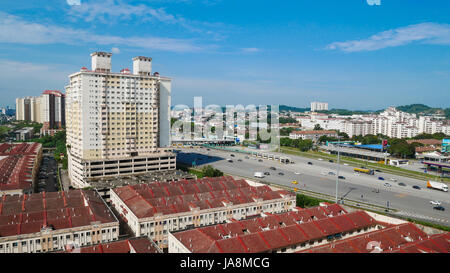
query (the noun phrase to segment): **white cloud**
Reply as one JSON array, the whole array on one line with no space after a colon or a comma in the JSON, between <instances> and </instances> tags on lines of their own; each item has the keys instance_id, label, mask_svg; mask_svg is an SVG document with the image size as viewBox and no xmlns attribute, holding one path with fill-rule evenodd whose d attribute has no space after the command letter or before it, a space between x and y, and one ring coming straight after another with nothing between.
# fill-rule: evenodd
<instances>
[{"instance_id":1,"label":"white cloud","mask_svg":"<svg viewBox=\"0 0 450 273\"><path fill-rule=\"evenodd\" d=\"M120 49L116 47L113 47L111 50L111 52L115 54L119 54L120 53Z\"/></svg>"},{"instance_id":2,"label":"white cloud","mask_svg":"<svg viewBox=\"0 0 450 273\"><path fill-rule=\"evenodd\" d=\"M406 45L414 42L418 42L426 44L431 44L450 45L450 25L446 24L430 23L419 23L421 24L416 24L389 30L378 33L366 39L341 42L335 42L328 45L325 49L334 50L339 50L347 52L372 51L386 48Z\"/></svg>"},{"instance_id":3,"label":"white cloud","mask_svg":"<svg viewBox=\"0 0 450 273\"><path fill-rule=\"evenodd\" d=\"M166 12L165 8L154 8L143 4L135 5L128 4L118 0L104 0L106 1L85 2L81 5L77 6L72 6L69 11L70 16L85 20L86 22L99 21L103 23L112 23L118 20L126 20L135 19L141 22L151 22L151 21L173 25L177 25L189 31L196 33L201 33L215 36L220 38L223 36L215 31L210 31L211 28L216 29L224 26L219 23L200 22L183 18Z\"/></svg>"},{"instance_id":4,"label":"white cloud","mask_svg":"<svg viewBox=\"0 0 450 273\"><path fill-rule=\"evenodd\" d=\"M249 53L254 53L262 51L258 48L242 48L242 50L241 48L242 52Z\"/></svg>"},{"instance_id":5,"label":"white cloud","mask_svg":"<svg viewBox=\"0 0 450 273\"><path fill-rule=\"evenodd\" d=\"M124 37L91 33L84 30L27 22L16 16L0 12L0 43L37 44L63 44L76 45L81 44L112 45L120 45L139 48L179 52L187 52L198 51L204 47L194 44L192 40L155 37Z\"/></svg>"}]
</instances>

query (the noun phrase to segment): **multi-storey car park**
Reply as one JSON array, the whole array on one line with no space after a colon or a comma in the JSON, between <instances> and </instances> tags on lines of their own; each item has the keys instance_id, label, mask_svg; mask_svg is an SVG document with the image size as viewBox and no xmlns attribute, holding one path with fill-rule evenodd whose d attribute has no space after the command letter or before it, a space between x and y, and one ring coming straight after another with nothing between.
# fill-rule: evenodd
<instances>
[{"instance_id":1,"label":"multi-storey car park","mask_svg":"<svg viewBox=\"0 0 450 273\"><path fill-rule=\"evenodd\" d=\"M40 162L42 155L42 145L38 143L24 143L16 144L0 143L0 196L10 194L17 194L32 193L38 172Z\"/></svg>"},{"instance_id":2,"label":"multi-storey car park","mask_svg":"<svg viewBox=\"0 0 450 273\"><path fill-rule=\"evenodd\" d=\"M83 246L114 241L118 239L119 233L119 222L106 204L101 198L97 192L90 190L71 190L66 192L55 192L18 195L5 195L0 198L0 253L30 253L59 251L64 250L68 246Z\"/></svg>"},{"instance_id":3,"label":"multi-storey car park","mask_svg":"<svg viewBox=\"0 0 450 273\"><path fill-rule=\"evenodd\" d=\"M110 195L111 203L120 216L128 225L135 236L148 236L152 239L162 248L167 248L167 235L171 232L230 221L234 219L238 220L256 216L263 212L272 213L281 213L289 211L295 206L295 195L285 190L276 191L267 186L251 186L244 180L236 180L231 177L219 177L215 178L206 178L195 180L183 180L172 182L156 182L116 188L111 191Z\"/></svg>"},{"instance_id":4,"label":"multi-storey car park","mask_svg":"<svg viewBox=\"0 0 450 273\"><path fill-rule=\"evenodd\" d=\"M148 172L175 169L176 165L175 155L169 147L170 143L170 121L171 79L160 76L158 72L151 73L151 58L141 56L133 58L133 73L128 69L124 69L119 73L111 72L111 53L101 52L95 52L91 54L92 60L92 70L83 67L80 71L70 75L70 82L66 89L66 107L68 158L69 176L74 187L83 187L90 186L89 179L96 178L140 174Z\"/></svg>"},{"instance_id":5,"label":"multi-storey car park","mask_svg":"<svg viewBox=\"0 0 450 273\"><path fill-rule=\"evenodd\" d=\"M270 252L281 253L304 252L407 252L443 252L447 253L450 248L449 233L442 233L429 236L413 224L405 222L399 223L397 219L392 223L381 221L389 218L385 217L380 219L374 214L360 211L348 212L339 205L322 204L321 206L307 209L296 208L298 210L280 214L266 214L252 219L237 221L173 233L169 233L168 240L169 244L168 249L169 253L266 253Z\"/></svg>"}]
</instances>

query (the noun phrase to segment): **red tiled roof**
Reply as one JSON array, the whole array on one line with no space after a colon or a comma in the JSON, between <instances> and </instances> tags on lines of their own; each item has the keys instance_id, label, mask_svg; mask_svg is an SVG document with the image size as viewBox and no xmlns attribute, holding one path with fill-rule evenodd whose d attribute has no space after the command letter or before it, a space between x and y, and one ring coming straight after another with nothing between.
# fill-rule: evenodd
<instances>
[{"instance_id":1,"label":"red tiled roof","mask_svg":"<svg viewBox=\"0 0 450 273\"><path fill-rule=\"evenodd\" d=\"M3 196L0 200L0 237L38 232L44 227L51 227L55 230L89 225L95 221L100 221L101 223L116 222L115 218L110 212L99 196L93 191L72 190L67 192L35 193L36 194L17 196ZM69 201L66 204L64 198ZM83 204L86 200L87 205Z\"/></svg>"},{"instance_id":2,"label":"red tiled roof","mask_svg":"<svg viewBox=\"0 0 450 273\"><path fill-rule=\"evenodd\" d=\"M204 178L196 180L186 180L171 182L156 182L123 187L112 189L132 212L139 218L151 217L157 213L170 214L189 211L193 208L198 208L201 210L212 208L222 207L226 204L234 204L253 203L258 198L265 200L279 199L286 195L292 195L285 191L273 191L268 186L252 187L244 180L235 180L231 177L226 177Z\"/></svg>"},{"instance_id":3,"label":"red tiled roof","mask_svg":"<svg viewBox=\"0 0 450 273\"><path fill-rule=\"evenodd\" d=\"M375 220L362 211L358 211L350 213L345 212L339 205L332 205L324 207L315 207L294 212L290 212L281 214L271 214L261 217L194 229L175 233L172 235L193 253L201 253L218 252L220 247L220 252L232 253L235 252L239 253L250 252L254 253L259 252L268 252L287 247L341 233L375 225ZM358 223L351 222L351 218L361 219ZM314 219L310 216L317 215Z\"/></svg>"},{"instance_id":4,"label":"red tiled roof","mask_svg":"<svg viewBox=\"0 0 450 273\"><path fill-rule=\"evenodd\" d=\"M141 253L159 253L157 249L154 247L149 238L145 237L141 237L137 238L132 238L125 240L117 241L89 246L85 246L75 250L73 249L69 249L61 252L68 253L74 253L72 252L81 253L128 253L132 252Z\"/></svg>"},{"instance_id":5,"label":"red tiled roof","mask_svg":"<svg viewBox=\"0 0 450 273\"><path fill-rule=\"evenodd\" d=\"M34 164L41 145L38 143L28 143L12 144L2 143L0 146L0 190L4 191L20 189L29 189L32 185L32 173Z\"/></svg>"},{"instance_id":6,"label":"red tiled roof","mask_svg":"<svg viewBox=\"0 0 450 273\"><path fill-rule=\"evenodd\" d=\"M450 250L450 233L446 233L429 236L413 224L411 223L406 223L374 231L328 244L298 252L319 253L331 252L336 253L366 253L371 252L376 248L374 246L379 245L380 249L375 249L382 252L441 252L448 253Z\"/></svg>"}]
</instances>

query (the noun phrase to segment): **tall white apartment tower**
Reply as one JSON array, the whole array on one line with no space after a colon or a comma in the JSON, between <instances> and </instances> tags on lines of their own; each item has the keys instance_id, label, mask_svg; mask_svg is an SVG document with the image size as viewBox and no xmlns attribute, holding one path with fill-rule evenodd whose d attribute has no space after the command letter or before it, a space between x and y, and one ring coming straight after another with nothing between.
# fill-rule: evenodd
<instances>
[{"instance_id":1,"label":"tall white apartment tower","mask_svg":"<svg viewBox=\"0 0 450 273\"><path fill-rule=\"evenodd\" d=\"M311 102L310 105L311 108L311 112L323 110L328 110L328 103L320 102Z\"/></svg>"},{"instance_id":2,"label":"tall white apartment tower","mask_svg":"<svg viewBox=\"0 0 450 273\"><path fill-rule=\"evenodd\" d=\"M101 52L91 53L92 61L92 70L83 67L80 71L70 75L70 82L66 89L66 126L69 166L69 176L74 187L84 187L92 185L96 179L107 177L127 176L162 170L171 170L176 168L175 155L170 148L170 115L171 79L151 72L151 58L142 56L133 58L133 73L128 69L122 69L119 73L111 72L111 53Z\"/></svg>"}]
</instances>

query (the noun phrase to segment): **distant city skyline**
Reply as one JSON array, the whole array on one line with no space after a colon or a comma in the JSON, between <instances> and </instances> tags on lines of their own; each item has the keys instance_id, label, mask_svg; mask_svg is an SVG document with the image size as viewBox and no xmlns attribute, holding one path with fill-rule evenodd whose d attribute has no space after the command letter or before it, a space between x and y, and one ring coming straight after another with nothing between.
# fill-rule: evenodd
<instances>
[{"instance_id":1,"label":"distant city skyline","mask_svg":"<svg viewBox=\"0 0 450 273\"><path fill-rule=\"evenodd\" d=\"M19 4L7 1L0 2L0 82L0 104L14 107L15 97L36 96L47 89L64 91L64 86L69 82L68 75L84 66L89 66L88 54L94 51L105 51L114 53L113 72L129 67L129 58L140 55L155 58L154 70L173 79L172 105L182 104L193 105L193 96L202 96L204 105L271 104L306 107L313 101L329 102L329 109L378 110L393 106L421 103L432 107L447 108L450 100L450 20L448 13L450 3L439 1L382 1L381 5L368 5L366 0L344 1L286 1L276 6L268 1L145 1L141 0L125 1L110 0L99 2L91 0L80 1L80 5L70 5L65 1L50 0L46 1L29 1Z\"/></svg>"}]
</instances>

